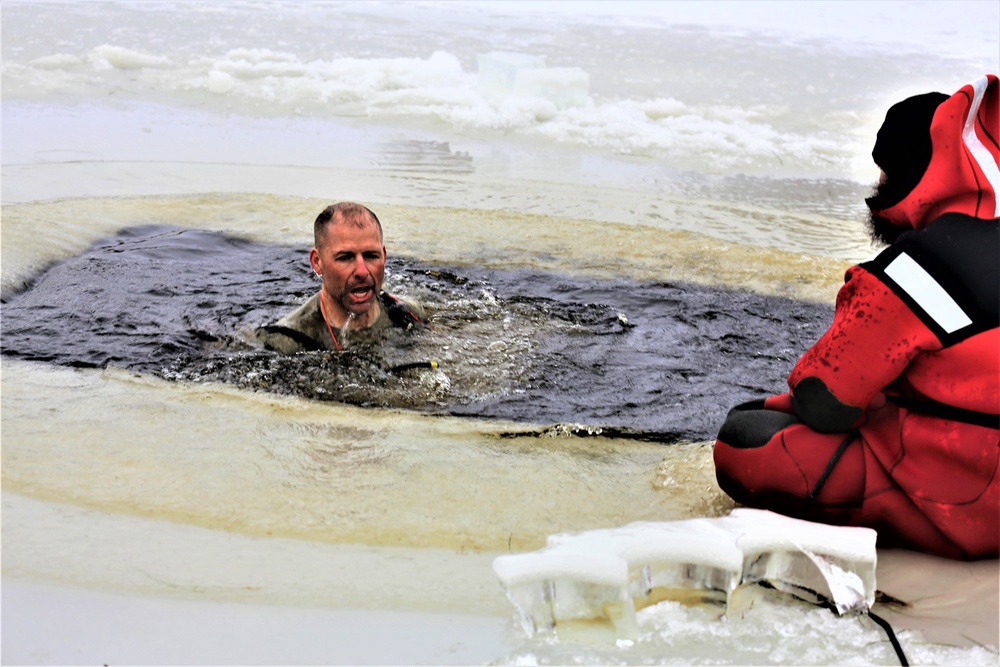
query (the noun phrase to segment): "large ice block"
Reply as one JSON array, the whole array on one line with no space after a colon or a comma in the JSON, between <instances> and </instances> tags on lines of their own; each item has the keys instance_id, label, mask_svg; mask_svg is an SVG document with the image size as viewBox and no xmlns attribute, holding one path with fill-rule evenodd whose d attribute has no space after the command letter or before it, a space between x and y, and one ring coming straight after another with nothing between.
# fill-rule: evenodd
<instances>
[{"instance_id":1,"label":"large ice block","mask_svg":"<svg viewBox=\"0 0 1000 667\"><path fill-rule=\"evenodd\" d=\"M736 544L745 556L740 585L766 582L778 589L810 602L832 604L839 613L866 611L873 604L875 594L876 532L868 528L839 527L799 520L760 510L736 509L729 516L742 525Z\"/></svg>"},{"instance_id":2,"label":"large ice block","mask_svg":"<svg viewBox=\"0 0 1000 667\"><path fill-rule=\"evenodd\" d=\"M691 603L714 603L727 604L729 595L739 582L744 557L734 543L732 534L721 520L693 519L668 523L640 523L631 526L645 528L644 533L622 550L621 555L629 566L630 592L636 610L670 599Z\"/></svg>"},{"instance_id":3,"label":"large ice block","mask_svg":"<svg viewBox=\"0 0 1000 667\"><path fill-rule=\"evenodd\" d=\"M508 597L517 610L521 624L529 636L553 630L558 623L581 620L595 620L612 624L620 636L634 635L635 623L634 609L628 595L628 570L624 561L610 554L576 552L571 549L561 552L547 551L498 557L494 562L494 568Z\"/></svg>"},{"instance_id":4,"label":"large ice block","mask_svg":"<svg viewBox=\"0 0 1000 667\"><path fill-rule=\"evenodd\" d=\"M481 89L493 90L507 94L514 89L518 75L522 71L532 69L540 69L545 67L544 59L537 56L522 54L502 52L491 52L490 54L477 54L478 72L478 84Z\"/></svg>"},{"instance_id":5,"label":"large ice block","mask_svg":"<svg viewBox=\"0 0 1000 667\"><path fill-rule=\"evenodd\" d=\"M534 552L501 556L494 561L494 568L509 599L514 605L528 635L550 632L563 622L592 621L613 625L619 639L632 638L636 632L635 611L668 599L690 604L715 604L726 614L736 602L733 594L755 584L764 584L810 603L828 605L839 614L866 611L875 601L876 532L866 528L837 527L803 521L761 510L739 509L725 517L693 519L670 522L637 522L618 528L551 535L545 548Z\"/></svg>"},{"instance_id":6,"label":"large ice block","mask_svg":"<svg viewBox=\"0 0 1000 667\"><path fill-rule=\"evenodd\" d=\"M478 69L477 77L480 94L492 103L499 103L510 97L526 97L548 99L559 109L587 106L589 102L589 75L579 68L565 67L550 68L545 66L544 60L540 57L523 54L502 52L477 55Z\"/></svg>"}]
</instances>

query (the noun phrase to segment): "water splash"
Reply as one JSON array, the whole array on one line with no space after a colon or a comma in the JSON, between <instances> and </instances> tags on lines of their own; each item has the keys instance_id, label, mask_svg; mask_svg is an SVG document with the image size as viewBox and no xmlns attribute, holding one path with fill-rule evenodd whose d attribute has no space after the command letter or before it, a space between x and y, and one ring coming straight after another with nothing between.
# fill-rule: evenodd
<instances>
[{"instance_id":1,"label":"water splash","mask_svg":"<svg viewBox=\"0 0 1000 667\"><path fill-rule=\"evenodd\" d=\"M349 310L347 318L340 329L339 334L340 341L345 347L348 343L348 335L352 324L356 317L354 312L350 311Z\"/></svg>"}]
</instances>

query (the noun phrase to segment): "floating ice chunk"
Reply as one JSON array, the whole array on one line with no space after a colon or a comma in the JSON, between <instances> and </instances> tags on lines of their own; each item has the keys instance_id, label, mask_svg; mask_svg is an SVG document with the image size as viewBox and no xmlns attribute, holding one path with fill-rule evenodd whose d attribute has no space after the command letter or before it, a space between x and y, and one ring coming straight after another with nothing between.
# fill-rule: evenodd
<instances>
[{"instance_id":1,"label":"floating ice chunk","mask_svg":"<svg viewBox=\"0 0 1000 667\"><path fill-rule=\"evenodd\" d=\"M235 83L234 78L229 74L225 72L214 69L208 73L207 82L207 87L212 93L223 94L227 93L234 87Z\"/></svg>"},{"instance_id":2,"label":"floating ice chunk","mask_svg":"<svg viewBox=\"0 0 1000 667\"><path fill-rule=\"evenodd\" d=\"M586 106L589 102L589 74L578 68L548 68L540 57L523 54L500 52L478 55L478 84L481 95L492 103L499 103L510 97L542 98L551 101L559 110Z\"/></svg>"},{"instance_id":3,"label":"floating ice chunk","mask_svg":"<svg viewBox=\"0 0 1000 667\"><path fill-rule=\"evenodd\" d=\"M589 87L589 74L578 68L545 68L543 69L528 69L519 71L511 94L527 97L537 97L550 100L560 109L564 109L587 106Z\"/></svg>"},{"instance_id":4,"label":"floating ice chunk","mask_svg":"<svg viewBox=\"0 0 1000 667\"><path fill-rule=\"evenodd\" d=\"M487 54L481 54L477 56L478 68L478 83L481 89L492 90L507 94L514 89L518 75L521 70L544 68L544 60L540 57L522 54L501 52L494 52Z\"/></svg>"},{"instance_id":5,"label":"floating ice chunk","mask_svg":"<svg viewBox=\"0 0 1000 667\"><path fill-rule=\"evenodd\" d=\"M113 68L129 70L133 69L170 67L171 62L168 58L150 55L122 47L105 44L94 48L90 54L90 58L96 68L107 69Z\"/></svg>"},{"instance_id":6,"label":"floating ice chunk","mask_svg":"<svg viewBox=\"0 0 1000 667\"><path fill-rule=\"evenodd\" d=\"M766 511L739 509L725 517L666 522L636 522L620 528L550 535L545 548L532 553L504 555L494 560L494 568L528 635L552 631L561 623L586 620L613 624L619 639L632 639L636 633L635 612L664 600L719 605L727 614L734 603L734 593L749 585L761 583L814 604L829 604L839 613L866 611L875 601L876 531L864 528L835 527L793 519Z\"/></svg>"},{"instance_id":7,"label":"floating ice chunk","mask_svg":"<svg viewBox=\"0 0 1000 667\"><path fill-rule=\"evenodd\" d=\"M67 69L80 64L82 60L78 57L73 55L60 53L42 57L31 60L28 64L34 67L45 69Z\"/></svg>"}]
</instances>

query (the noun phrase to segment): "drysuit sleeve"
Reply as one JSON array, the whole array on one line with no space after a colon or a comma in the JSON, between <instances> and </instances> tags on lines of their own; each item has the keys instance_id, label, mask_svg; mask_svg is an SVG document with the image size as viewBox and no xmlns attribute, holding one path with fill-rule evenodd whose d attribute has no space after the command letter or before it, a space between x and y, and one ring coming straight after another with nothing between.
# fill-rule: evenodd
<instances>
[{"instance_id":1,"label":"drysuit sleeve","mask_svg":"<svg viewBox=\"0 0 1000 667\"><path fill-rule=\"evenodd\" d=\"M922 352L940 349L941 343L935 334L890 287L861 265L848 270L845 283L837 297L834 320L828 331L800 358L788 379L793 409L798 417L813 429L822 432L843 432L862 424L864 411L873 399L898 377L916 356Z\"/></svg>"}]
</instances>

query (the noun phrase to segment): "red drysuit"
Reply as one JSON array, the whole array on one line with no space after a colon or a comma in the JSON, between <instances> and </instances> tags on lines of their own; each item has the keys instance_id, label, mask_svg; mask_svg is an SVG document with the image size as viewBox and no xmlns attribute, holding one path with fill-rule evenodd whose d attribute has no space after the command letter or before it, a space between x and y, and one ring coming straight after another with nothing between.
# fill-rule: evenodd
<instances>
[{"instance_id":1,"label":"red drysuit","mask_svg":"<svg viewBox=\"0 0 1000 667\"><path fill-rule=\"evenodd\" d=\"M1000 531L1000 314L1000 202L1000 98L997 77L990 75L960 89L937 106L930 124L930 160L916 184L899 202L877 213L909 231L873 259L849 269L837 299L833 324L820 340L801 357L788 378L790 393L734 407L720 431L714 453L718 482L739 503L821 522L872 527L879 532L879 546L903 546L957 558L997 557Z\"/></svg>"}]
</instances>

